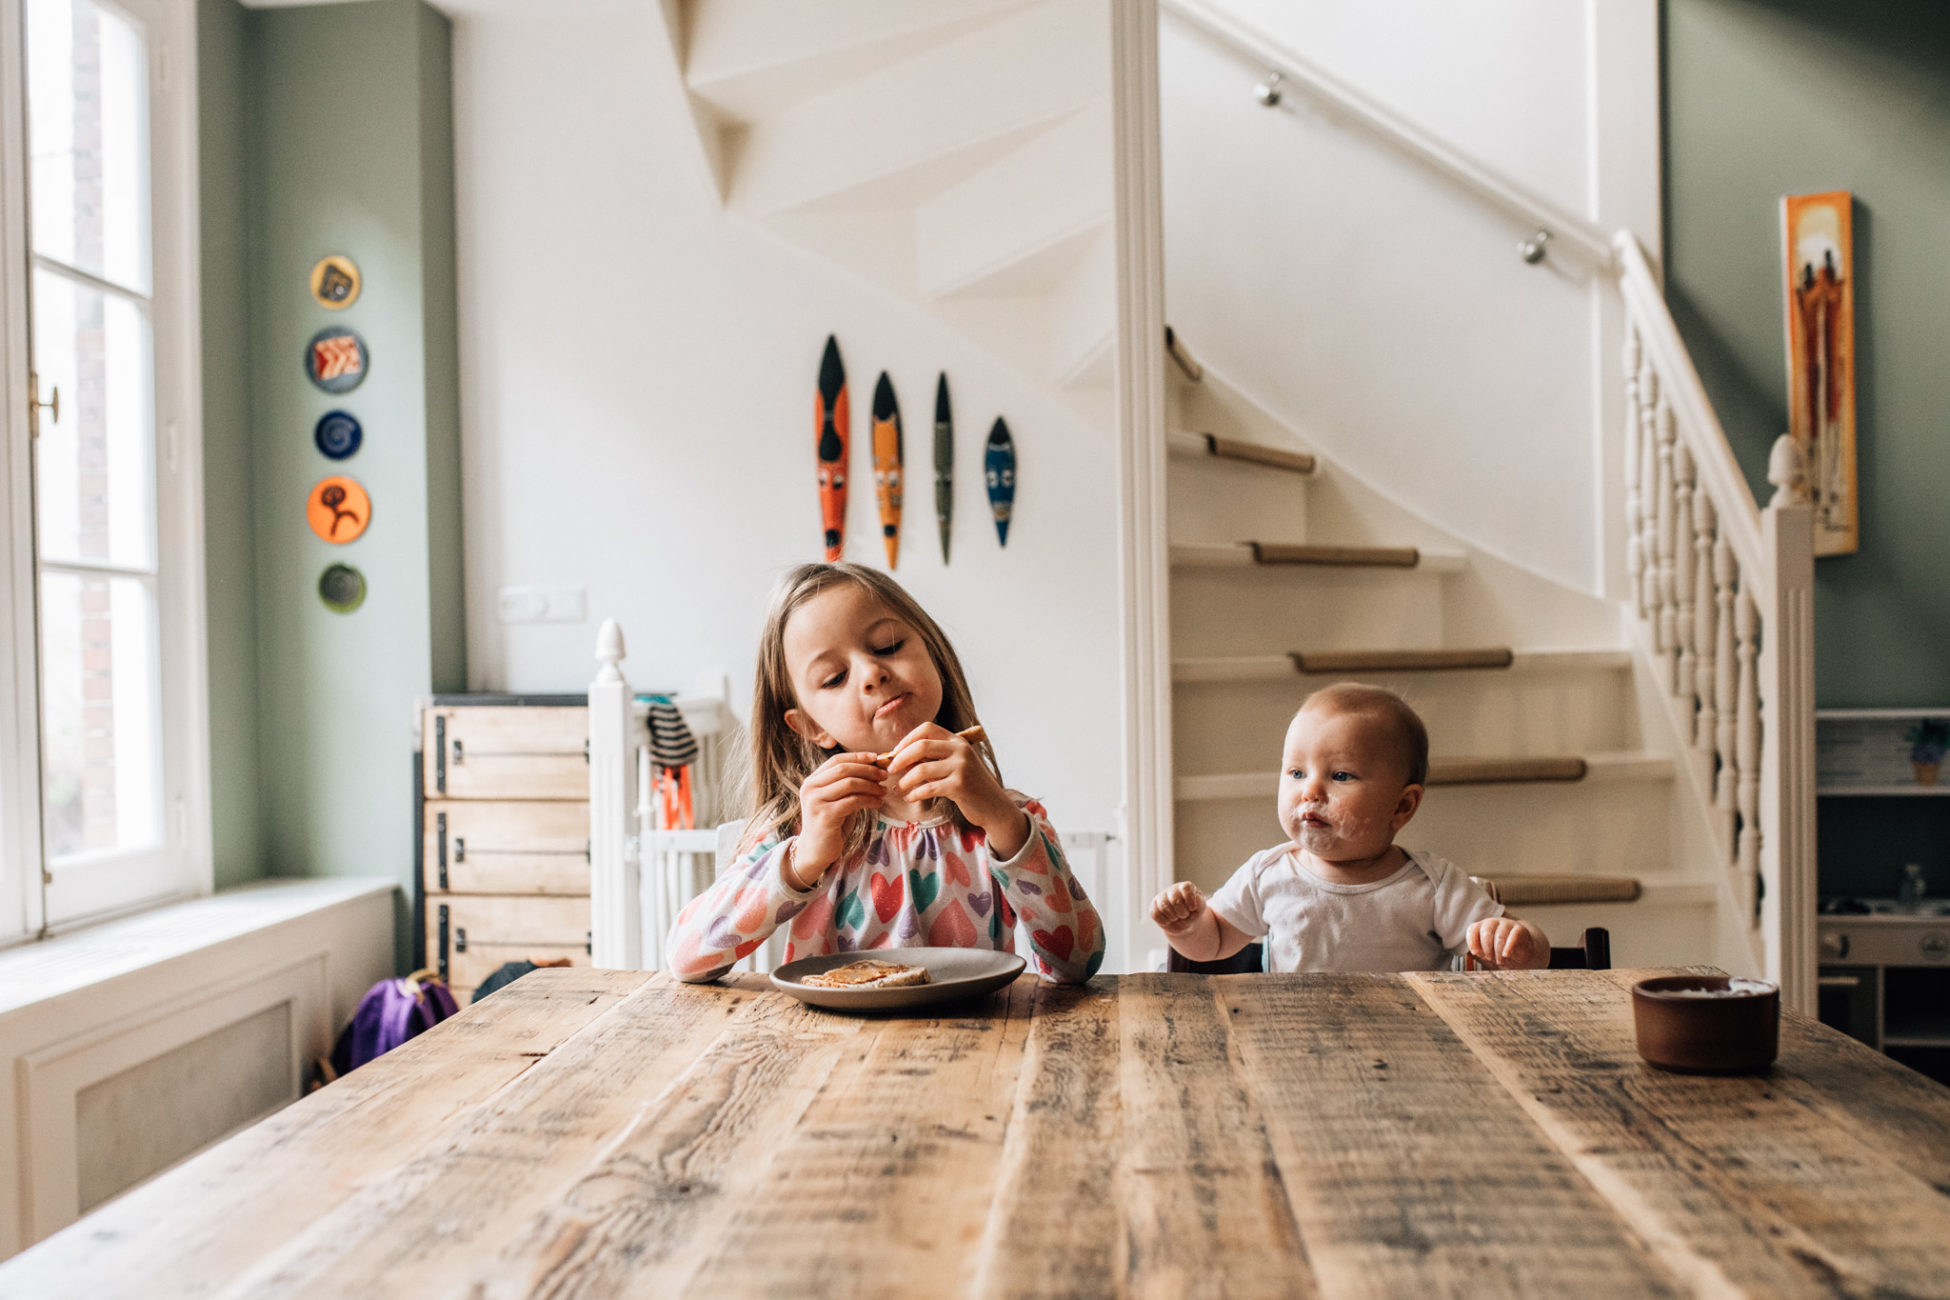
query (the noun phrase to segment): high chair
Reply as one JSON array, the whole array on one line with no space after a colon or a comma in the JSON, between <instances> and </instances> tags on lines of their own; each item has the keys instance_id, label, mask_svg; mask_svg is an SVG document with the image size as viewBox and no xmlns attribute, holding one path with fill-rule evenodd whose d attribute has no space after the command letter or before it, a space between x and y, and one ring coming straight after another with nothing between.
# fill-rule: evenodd
<instances>
[{"instance_id":1,"label":"high chair","mask_svg":"<svg viewBox=\"0 0 1950 1300\"><path fill-rule=\"evenodd\" d=\"M1551 947L1549 969L1574 969L1611 970L1611 960L1608 929L1592 926L1583 931L1578 945L1570 947ZM1472 881L1482 887L1494 901L1502 901L1497 883L1493 880L1471 876Z\"/></svg>"}]
</instances>

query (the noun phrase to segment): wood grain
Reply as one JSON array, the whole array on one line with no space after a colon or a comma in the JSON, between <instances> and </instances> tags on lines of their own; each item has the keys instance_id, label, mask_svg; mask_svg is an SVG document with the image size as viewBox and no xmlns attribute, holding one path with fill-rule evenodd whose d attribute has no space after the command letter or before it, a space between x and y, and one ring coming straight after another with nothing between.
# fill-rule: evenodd
<instances>
[{"instance_id":1,"label":"wood grain","mask_svg":"<svg viewBox=\"0 0 1950 1300\"><path fill-rule=\"evenodd\" d=\"M1204 432L1208 453L1216 458L1231 459L1306 474L1312 474L1316 467L1316 459L1313 455Z\"/></svg>"},{"instance_id":2,"label":"wood grain","mask_svg":"<svg viewBox=\"0 0 1950 1300\"><path fill-rule=\"evenodd\" d=\"M481 1003L125 1196L6 1264L0 1295L100 1297L113 1291L112 1279L141 1278L147 1296L205 1296L288 1238L297 1227L327 1214L437 1139L455 1121L531 1071L653 978L645 972L559 971L518 980Z\"/></svg>"},{"instance_id":3,"label":"wood grain","mask_svg":"<svg viewBox=\"0 0 1950 1300\"><path fill-rule=\"evenodd\" d=\"M1420 564L1419 549L1412 547L1367 547L1269 543L1249 542L1256 563L1262 565L1280 565L1289 564L1343 567L1385 567L1414 568Z\"/></svg>"},{"instance_id":4,"label":"wood grain","mask_svg":"<svg viewBox=\"0 0 1950 1300\"><path fill-rule=\"evenodd\" d=\"M985 1231L971 1272L971 1296L1080 1298L1115 1294L1120 1263L1127 1257L1120 1216L1110 1191L1116 1181L1122 1123L1118 978L1102 977L1083 987L1036 984L1026 1058L1012 1108Z\"/></svg>"},{"instance_id":5,"label":"wood grain","mask_svg":"<svg viewBox=\"0 0 1950 1300\"><path fill-rule=\"evenodd\" d=\"M1654 1069L1637 1058L1627 987L1648 972L1524 972L1489 976L1411 975L1406 977L1480 1057L1674 1273L1695 1290L1767 1295L1942 1294L1950 1283L1950 1197L1828 1118L1824 1093L1799 1075L1793 1055L1767 1075L1723 1077L1682 1075ZM1950 1136L1940 1133L1928 1144L1939 1152L1950 1149Z\"/></svg>"},{"instance_id":6,"label":"wood grain","mask_svg":"<svg viewBox=\"0 0 1950 1300\"><path fill-rule=\"evenodd\" d=\"M396 1163L388 1176L370 1182L331 1214L319 1219L240 1279L232 1293L241 1296L421 1294L454 1281L457 1264L492 1253L504 1243L510 1226L528 1222L553 1193L578 1184L608 1145L658 1107L714 1045L743 1033L745 1021L760 1019L774 1003L753 989L700 988L656 975L511 1085L458 1118L417 1156ZM534 972L513 984L558 978L561 972Z\"/></svg>"},{"instance_id":7,"label":"wood grain","mask_svg":"<svg viewBox=\"0 0 1950 1300\"><path fill-rule=\"evenodd\" d=\"M1475 649L1377 650L1290 652L1290 657L1298 674L1346 674L1494 669L1507 669L1514 663L1514 653L1508 646Z\"/></svg>"},{"instance_id":8,"label":"wood grain","mask_svg":"<svg viewBox=\"0 0 1950 1300\"><path fill-rule=\"evenodd\" d=\"M1238 975L1214 980L1247 1076L1259 1081L1264 1120L1320 1291L1331 1295L1410 1296L1420 1292L1536 1295L1681 1294L1674 1280L1489 1071L1409 987L1398 978L1353 974L1290 980Z\"/></svg>"},{"instance_id":9,"label":"wood grain","mask_svg":"<svg viewBox=\"0 0 1950 1300\"><path fill-rule=\"evenodd\" d=\"M1217 982L1198 975L1129 975L1118 980L1123 1128L1116 1190L1125 1218L1125 1290L1138 1297L1312 1295L1308 1263L1250 1080L1244 1078L1225 1013L1214 998Z\"/></svg>"}]
</instances>

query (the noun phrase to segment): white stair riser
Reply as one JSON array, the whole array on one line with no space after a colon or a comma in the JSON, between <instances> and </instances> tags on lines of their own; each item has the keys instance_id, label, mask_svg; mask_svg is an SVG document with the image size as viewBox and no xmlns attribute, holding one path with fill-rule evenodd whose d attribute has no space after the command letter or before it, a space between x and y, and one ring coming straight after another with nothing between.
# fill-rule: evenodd
<instances>
[{"instance_id":1,"label":"white stair riser","mask_svg":"<svg viewBox=\"0 0 1950 1300\"><path fill-rule=\"evenodd\" d=\"M1625 903L1511 907L1511 912L1539 925L1556 947L1576 946L1583 929L1597 926L1609 931L1612 966L1621 969L1710 964L1716 951L1713 908L1709 903L1664 903L1648 899Z\"/></svg>"},{"instance_id":2,"label":"white stair riser","mask_svg":"<svg viewBox=\"0 0 1950 1300\"><path fill-rule=\"evenodd\" d=\"M1442 576L1410 569L1265 566L1232 569L1174 568L1171 577L1172 655L1177 658L1205 655L1281 654L1299 647L1316 650L1391 649L1434 649L1443 644Z\"/></svg>"},{"instance_id":3,"label":"white stair riser","mask_svg":"<svg viewBox=\"0 0 1950 1300\"><path fill-rule=\"evenodd\" d=\"M1111 135L1108 101L1098 101L922 205L915 212L916 264L919 289L924 298L957 292L1014 294L1050 292L1082 250L1077 241L1090 231L1108 228L1112 216Z\"/></svg>"},{"instance_id":4,"label":"white stair riser","mask_svg":"<svg viewBox=\"0 0 1950 1300\"><path fill-rule=\"evenodd\" d=\"M739 206L761 215L823 200L873 184L875 204L918 203L943 189L935 163L1003 141L1019 140L1107 93L1109 61L1101 56L1107 23L1102 8L1085 0L1050 0L899 64L855 80L751 126L736 159L731 199ZM931 179L912 193L902 193L897 178L919 168Z\"/></svg>"},{"instance_id":5,"label":"white stair riser","mask_svg":"<svg viewBox=\"0 0 1950 1300\"><path fill-rule=\"evenodd\" d=\"M1300 543L1307 540L1307 477L1289 471L1209 456L1173 455L1168 462L1169 537L1173 543L1231 543L1247 538L1263 541Z\"/></svg>"},{"instance_id":6,"label":"white stair riser","mask_svg":"<svg viewBox=\"0 0 1950 1300\"><path fill-rule=\"evenodd\" d=\"M693 0L686 5L685 79L693 94L726 114L744 120L774 113L850 80L912 56L1024 6L1022 0L869 0Z\"/></svg>"},{"instance_id":7,"label":"white stair riser","mask_svg":"<svg viewBox=\"0 0 1950 1300\"><path fill-rule=\"evenodd\" d=\"M1435 754L1477 757L1557 756L1632 749L1629 674L1623 671L1526 672L1475 670L1403 674L1294 675L1285 682L1178 683L1173 694L1173 737L1176 772L1180 775L1276 770L1288 720L1309 692L1345 678L1393 689L1414 707L1428 728Z\"/></svg>"},{"instance_id":8,"label":"white stair riser","mask_svg":"<svg viewBox=\"0 0 1950 1300\"><path fill-rule=\"evenodd\" d=\"M1397 841L1405 847L1429 849L1478 876L1520 872L1641 876L1668 872L1670 782L1619 782L1434 788ZM1216 888L1253 853L1283 840L1274 799L1270 798L1181 801L1176 806L1176 865L1179 878L1193 880L1204 889Z\"/></svg>"}]
</instances>

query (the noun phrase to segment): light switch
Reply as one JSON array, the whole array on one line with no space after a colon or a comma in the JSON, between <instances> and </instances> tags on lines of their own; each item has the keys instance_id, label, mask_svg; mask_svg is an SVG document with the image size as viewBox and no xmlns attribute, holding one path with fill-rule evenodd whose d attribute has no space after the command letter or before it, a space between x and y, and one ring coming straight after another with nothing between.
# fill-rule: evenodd
<instances>
[{"instance_id":1,"label":"light switch","mask_svg":"<svg viewBox=\"0 0 1950 1300\"><path fill-rule=\"evenodd\" d=\"M498 620L504 625L547 622L586 622L586 592L581 588L503 587L497 593Z\"/></svg>"}]
</instances>

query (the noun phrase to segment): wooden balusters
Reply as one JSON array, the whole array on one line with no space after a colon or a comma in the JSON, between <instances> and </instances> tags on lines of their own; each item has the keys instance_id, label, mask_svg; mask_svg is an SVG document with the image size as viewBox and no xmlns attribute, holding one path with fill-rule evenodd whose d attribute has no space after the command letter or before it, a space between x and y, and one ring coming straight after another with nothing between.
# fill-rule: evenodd
<instances>
[{"instance_id":1,"label":"wooden balusters","mask_svg":"<svg viewBox=\"0 0 1950 1300\"><path fill-rule=\"evenodd\" d=\"M1655 551L1657 562L1655 645L1661 657L1666 689L1676 695L1675 669L1676 617L1674 552L1676 548L1675 424L1670 406L1662 398L1656 409L1657 454L1655 499L1657 511Z\"/></svg>"},{"instance_id":2,"label":"wooden balusters","mask_svg":"<svg viewBox=\"0 0 1950 1300\"><path fill-rule=\"evenodd\" d=\"M1639 543L1644 565L1635 594L1639 616L1656 620L1656 470L1657 456L1656 413L1659 397L1659 378L1648 357L1641 369L1639 385L1640 403L1639 415L1640 481L1646 493L1655 493L1652 501L1645 503L1639 518Z\"/></svg>"},{"instance_id":3,"label":"wooden balusters","mask_svg":"<svg viewBox=\"0 0 1950 1300\"><path fill-rule=\"evenodd\" d=\"M1693 560L1695 493L1695 468L1692 456L1682 441L1674 447L1675 499L1672 565L1674 586L1672 605L1675 621L1676 673L1673 688L1689 719L1696 717L1696 686L1694 678L1696 658Z\"/></svg>"},{"instance_id":4,"label":"wooden balusters","mask_svg":"<svg viewBox=\"0 0 1950 1300\"><path fill-rule=\"evenodd\" d=\"M1645 364L1638 329L1628 318L1625 331L1623 370L1625 398L1625 466L1624 471L1627 580L1638 615L1644 618L1643 585L1646 563L1642 544L1641 523L1644 513L1642 486L1641 444L1642 394L1640 385L1641 367Z\"/></svg>"},{"instance_id":5,"label":"wooden balusters","mask_svg":"<svg viewBox=\"0 0 1950 1300\"><path fill-rule=\"evenodd\" d=\"M1715 591L1713 554L1717 538L1717 519L1710 495L1702 488L1695 493L1693 504L1694 623L1693 644L1696 655L1693 676L1697 704L1692 741L1694 747L1709 757L1713 756L1716 732L1717 597Z\"/></svg>"},{"instance_id":6,"label":"wooden balusters","mask_svg":"<svg viewBox=\"0 0 1950 1300\"><path fill-rule=\"evenodd\" d=\"M1736 860L1742 882L1752 882L1758 878L1761 843L1759 816L1760 761L1762 740L1760 687L1757 673L1759 612L1750 585L1750 575L1742 574L1736 607L1736 651L1739 675L1736 690L1737 724L1737 809L1739 816Z\"/></svg>"},{"instance_id":7,"label":"wooden balusters","mask_svg":"<svg viewBox=\"0 0 1950 1300\"><path fill-rule=\"evenodd\" d=\"M1736 567L1731 545L1723 535L1716 539L1714 554L1714 578L1717 627L1715 673L1718 726L1715 744L1718 761L1713 801L1724 841L1730 848L1734 843L1736 803L1735 779L1737 768L1736 736L1737 726L1735 635L1735 589Z\"/></svg>"}]
</instances>

